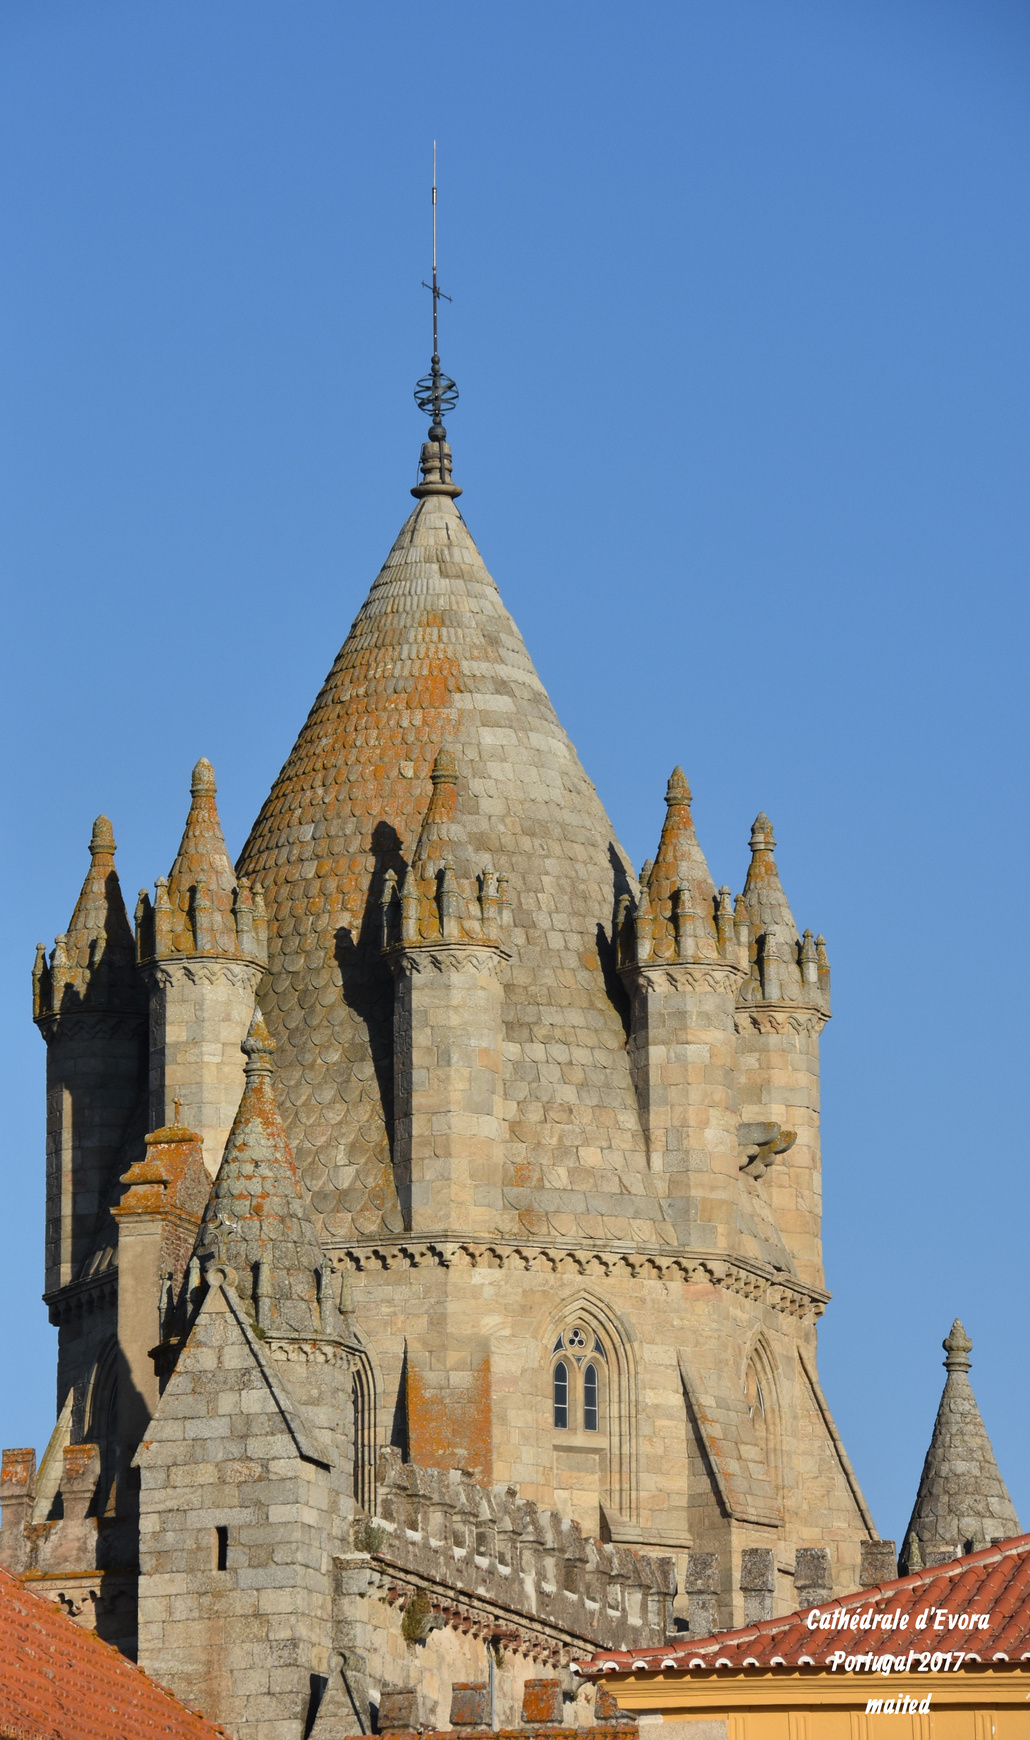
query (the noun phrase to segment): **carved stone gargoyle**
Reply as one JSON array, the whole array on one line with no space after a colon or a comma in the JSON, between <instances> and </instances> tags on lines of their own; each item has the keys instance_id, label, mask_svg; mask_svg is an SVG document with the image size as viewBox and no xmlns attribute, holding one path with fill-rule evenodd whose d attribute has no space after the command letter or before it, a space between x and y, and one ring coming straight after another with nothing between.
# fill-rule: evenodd
<instances>
[{"instance_id":1,"label":"carved stone gargoyle","mask_svg":"<svg viewBox=\"0 0 1030 1740\"><path fill-rule=\"evenodd\" d=\"M782 1128L778 1123L757 1123L743 1123L738 1126L738 1142L743 1155L740 1170L755 1179L761 1178L778 1156L788 1151L797 1139L797 1131Z\"/></svg>"}]
</instances>

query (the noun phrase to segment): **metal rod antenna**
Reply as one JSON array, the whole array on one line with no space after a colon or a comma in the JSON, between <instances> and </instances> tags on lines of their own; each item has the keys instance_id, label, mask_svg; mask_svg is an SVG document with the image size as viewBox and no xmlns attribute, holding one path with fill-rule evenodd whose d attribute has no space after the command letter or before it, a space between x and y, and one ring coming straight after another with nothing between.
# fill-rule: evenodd
<instances>
[{"instance_id":1,"label":"metal rod antenna","mask_svg":"<svg viewBox=\"0 0 1030 1740\"><path fill-rule=\"evenodd\" d=\"M433 353L438 355L438 304L439 294L437 278L437 143L434 138L433 147L432 219L432 271L433 311Z\"/></svg>"}]
</instances>

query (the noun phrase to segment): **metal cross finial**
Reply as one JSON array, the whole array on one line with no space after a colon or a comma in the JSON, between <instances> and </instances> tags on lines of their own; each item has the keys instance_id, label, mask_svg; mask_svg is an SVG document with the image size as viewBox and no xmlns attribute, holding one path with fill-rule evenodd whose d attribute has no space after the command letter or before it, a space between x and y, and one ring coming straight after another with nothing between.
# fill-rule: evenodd
<instances>
[{"instance_id":1,"label":"metal cross finial","mask_svg":"<svg viewBox=\"0 0 1030 1740\"><path fill-rule=\"evenodd\" d=\"M422 282L424 287L431 291L433 302L433 350L430 373L419 380L414 394L417 405L431 419L430 440L444 440L443 419L454 407L458 398L458 390L455 383L441 371L438 338L438 305L441 298L449 301L453 299L441 290L438 283L437 262L437 216L436 143L434 139L433 150L432 220L432 283Z\"/></svg>"}]
</instances>

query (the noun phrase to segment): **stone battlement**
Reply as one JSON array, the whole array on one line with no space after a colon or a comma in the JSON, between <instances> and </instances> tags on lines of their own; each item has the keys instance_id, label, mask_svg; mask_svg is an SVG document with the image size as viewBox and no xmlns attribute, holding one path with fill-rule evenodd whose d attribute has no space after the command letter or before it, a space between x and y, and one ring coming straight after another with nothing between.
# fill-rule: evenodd
<instances>
[{"instance_id":1,"label":"stone battlement","mask_svg":"<svg viewBox=\"0 0 1030 1740\"><path fill-rule=\"evenodd\" d=\"M464 1471L428 1468L402 1462L399 1451L388 1447L379 1454L377 1516L358 1524L358 1541L377 1560L414 1575L422 1586L434 1585L513 1614L530 1616L574 1640L632 1638L628 1647L663 1642L671 1623L676 1584L674 1561L586 1537L577 1523L520 1498L515 1487L480 1488Z\"/></svg>"}]
</instances>

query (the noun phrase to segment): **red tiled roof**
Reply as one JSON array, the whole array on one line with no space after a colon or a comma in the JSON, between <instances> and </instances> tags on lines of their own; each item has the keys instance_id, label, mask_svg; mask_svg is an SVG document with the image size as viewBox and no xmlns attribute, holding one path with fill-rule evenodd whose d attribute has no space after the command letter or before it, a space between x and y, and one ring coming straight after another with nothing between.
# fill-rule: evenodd
<instances>
[{"instance_id":1,"label":"red tiled roof","mask_svg":"<svg viewBox=\"0 0 1030 1740\"><path fill-rule=\"evenodd\" d=\"M700 1672L720 1668L826 1666L834 1652L843 1649L847 1655L907 1653L911 1650L961 1651L974 1663L1024 1663L1030 1672L1030 1533L979 1552L822 1605L697 1640L674 1641L664 1647L635 1651L600 1652L576 1668L585 1677L634 1672ZM953 1618L987 1614L987 1629L936 1624L940 1609ZM840 1617L835 1629L808 1626L811 1612ZM900 1623L891 1626L850 1624L867 1616L899 1617ZM928 1614L924 1627L916 1628L917 1618Z\"/></svg>"},{"instance_id":2,"label":"red tiled roof","mask_svg":"<svg viewBox=\"0 0 1030 1740\"><path fill-rule=\"evenodd\" d=\"M193 1714L117 1650L75 1624L50 1601L30 1593L15 1577L0 1569L0 1740L224 1740L224 1730Z\"/></svg>"}]
</instances>

